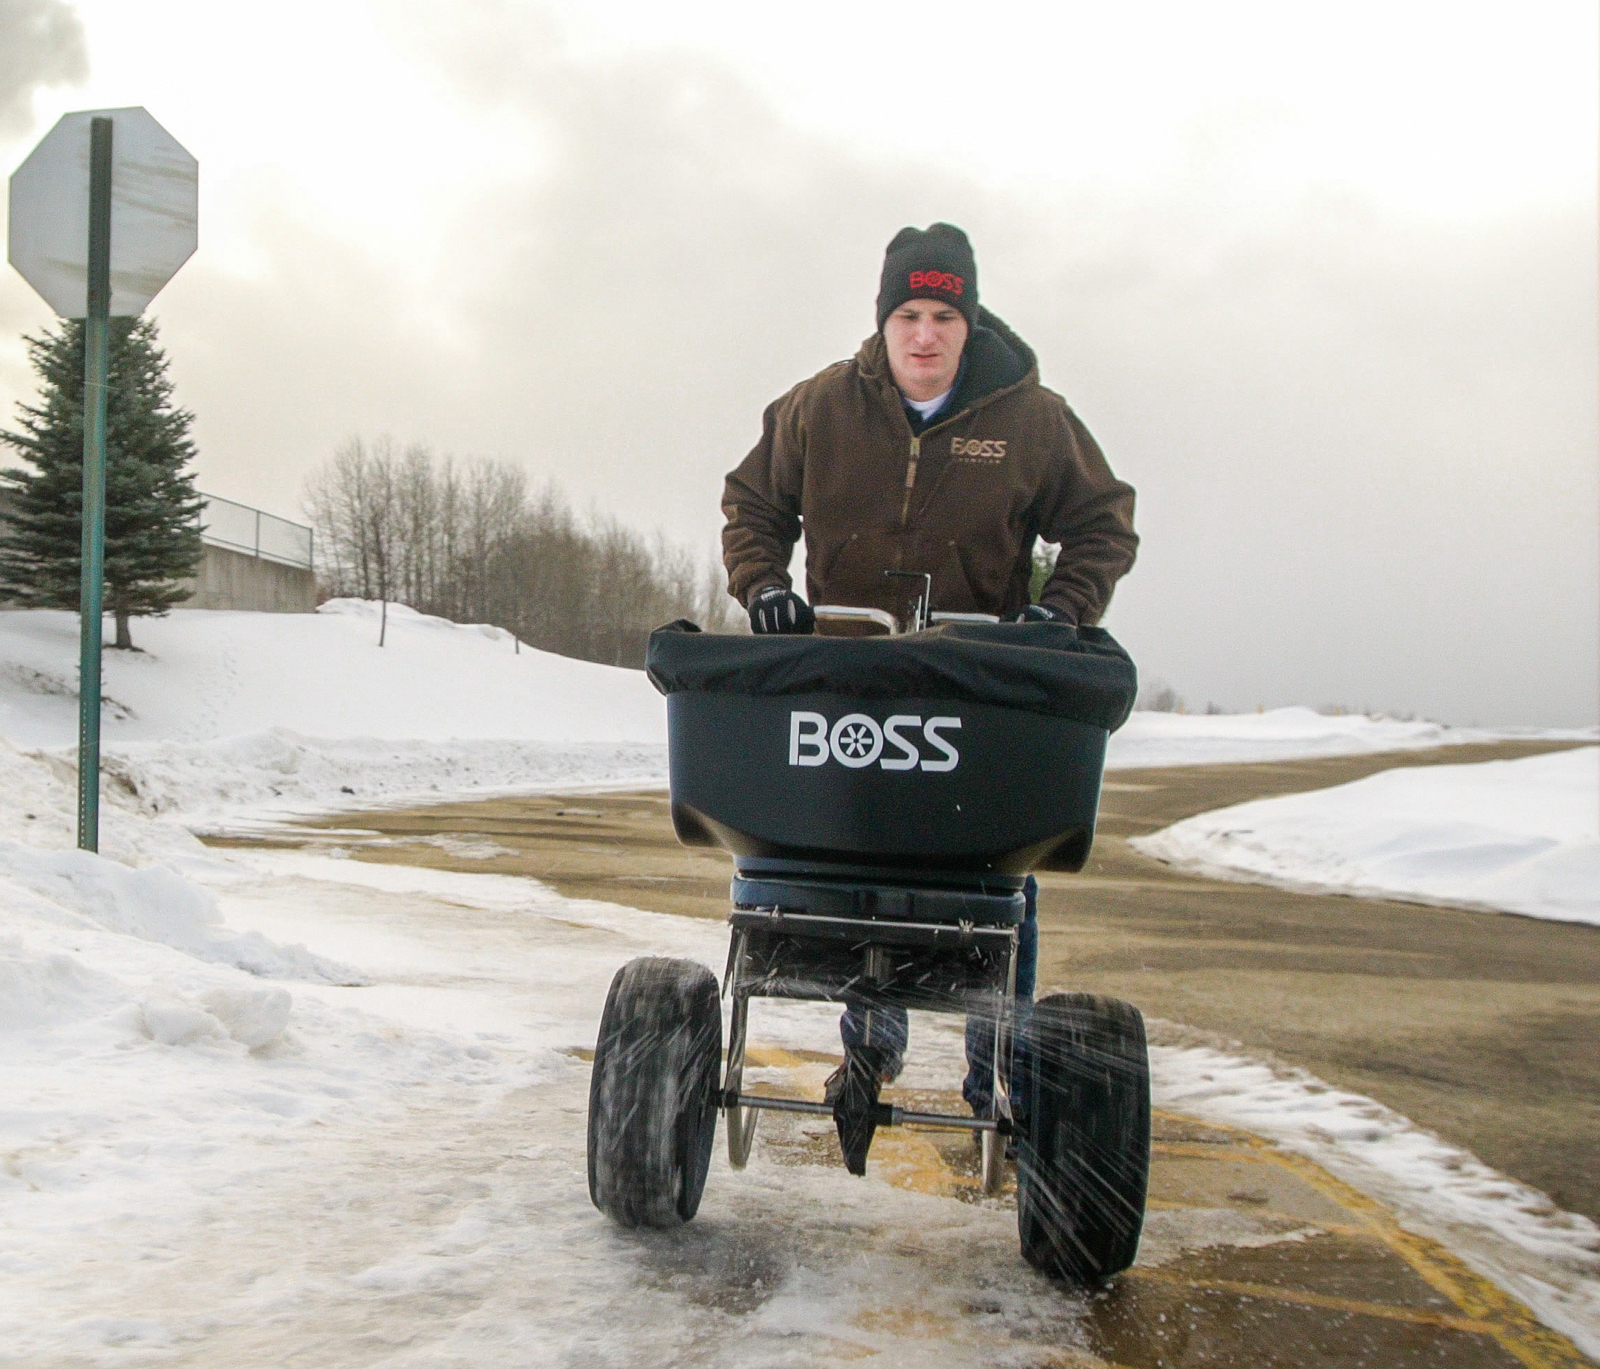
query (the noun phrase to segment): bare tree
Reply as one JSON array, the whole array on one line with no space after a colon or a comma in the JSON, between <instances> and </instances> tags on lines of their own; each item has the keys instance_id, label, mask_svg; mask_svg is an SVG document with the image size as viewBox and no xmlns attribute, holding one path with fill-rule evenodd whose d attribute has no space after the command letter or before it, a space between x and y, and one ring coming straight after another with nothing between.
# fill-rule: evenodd
<instances>
[{"instance_id":1,"label":"bare tree","mask_svg":"<svg viewBox=\"0 0 1600 1369\"><path fill-rule=\"evenodd\" d=\"M306 482L304 504L322 539L324 587L332 594L377 598L383 605L380 644L386 635L386 603L391 598L438 617L497 624L532 646L622 666L641 666L650 630L676 617L691 617L713 632L743 628L743 615L727 595L721 569L713 557L700 559L658 534L651 538L599 513L580 522L553 483L531 491L524 470L508 463L438 456L417 443L400 452L387 438L369 444L352 437Z\"/></svg>"},{"instance_id":2,"label":"bare tree","mask_svg":"<svg viewBox=\"0 0 1600 1369\"><path fill-rule=\"evenodd\" d=\"M323 578L330 592L380 600L380 647L386 639L387 603L395 587L394 572L401 529L397 515L397 462L390 442L381 438L370 451L358 436L342 442L331 460L307 480L303 504L321 534L324 559Z\"/></svg>"}]
</instances>

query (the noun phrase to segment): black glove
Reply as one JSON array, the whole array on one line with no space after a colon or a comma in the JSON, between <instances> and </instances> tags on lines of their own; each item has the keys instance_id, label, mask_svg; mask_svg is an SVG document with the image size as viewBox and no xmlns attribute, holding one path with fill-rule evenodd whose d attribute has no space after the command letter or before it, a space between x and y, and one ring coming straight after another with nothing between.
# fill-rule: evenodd
<instances>
[{"instance_id":1,"label":"black glove","mask_svg":"<svg viewBox=\"0 0 1600 1369\"><path fill-rule=\"evenodd\" d=\"M1050 609L1040 604L1029 604L1005 621L1016 623L1046 622L1055 621L1073 625L1072 619L1066 614L1059 611Z\"/></svg>"},{"instance_id":2,"label":"black glove","mask_svg":"<svg viewBox=\"0 0 1600 1369\"><path fill-rule=\"evenodd\" d=\"M752 632L758 634L811 634L815 627L815 615L809 604L792 591L775 585L764 590L750 603L749 612Z\"/></svg>"}]
</instances>

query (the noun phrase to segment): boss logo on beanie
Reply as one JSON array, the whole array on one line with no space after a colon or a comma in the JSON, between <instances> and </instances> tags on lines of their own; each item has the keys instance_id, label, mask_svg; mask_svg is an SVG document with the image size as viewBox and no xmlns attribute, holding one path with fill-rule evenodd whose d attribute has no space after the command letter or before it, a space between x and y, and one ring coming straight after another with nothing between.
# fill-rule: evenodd
<instances>
[{"instance_id":1,"label":"boss logo on beanie","mask_svg":"<svg viewBox=\"0 0 1600 1369\"><path fill-rule=\"evenodd\" d=\"M887 247L880 283L876 314L880 331L889 315L912 298L933 298L952 305L966 317L969 328L976 328L978 311L978 287L975 258L965 232L953 225L936 221L925 230L908 227L896 234Z\"/></svg>"},{"instance_id":2,"label":"boss logo on beanie","mask_svg":"<svg viewBox=\"0 0 1600 1369\"><path fill-rule=\"evenodd\" d=\"M917 270L909 273L908 281L909 289L914 292L926 290L950 294L959 298L964 292L964 282L961 276L950 273L931 270Z\"/></svg>"}]
</instances>

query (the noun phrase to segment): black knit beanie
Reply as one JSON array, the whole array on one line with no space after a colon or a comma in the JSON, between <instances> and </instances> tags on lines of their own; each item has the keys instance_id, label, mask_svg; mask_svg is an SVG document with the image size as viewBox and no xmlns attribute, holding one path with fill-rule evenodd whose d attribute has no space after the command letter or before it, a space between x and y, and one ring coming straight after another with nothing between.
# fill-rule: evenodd
<instances>
[{"instance_id":1,"label":"black knit beanie","mask_svg":"<svg viewBox=\"0 0 1600 1369\"><path fill-rule=\"evenodd\" d=\"M910 298L938 299L958 309L967 319L969 330L977 327L978 295L975 257L966 235L960 228L938 221L922 231L908 226L896 234L887 247L877 300L877 321L880 332L888 316Z\"/></svg>"}]
</instances>

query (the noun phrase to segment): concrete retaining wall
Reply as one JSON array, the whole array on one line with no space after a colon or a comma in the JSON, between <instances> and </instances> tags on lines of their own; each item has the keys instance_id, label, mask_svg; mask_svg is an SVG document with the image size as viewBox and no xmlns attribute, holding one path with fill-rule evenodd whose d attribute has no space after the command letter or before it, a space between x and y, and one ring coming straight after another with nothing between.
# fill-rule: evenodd
<instances>
[{"instance_id":1,"label":"concrete retaining wall","mask_svg":"<svg viewBox=\"0 0 1600 1369\"><path fill-rule=\"evenodd\" d=\"M271 612L309 613L316 611L317 589L314 573L309 569L282 564L209 544L204 545L204 555L197 578L189 582L193 587L192 597L181 605L186 608L247 610Z\"/></svg>"}]
</instances>

